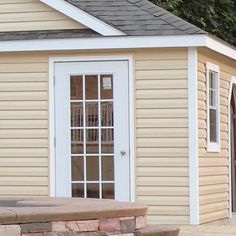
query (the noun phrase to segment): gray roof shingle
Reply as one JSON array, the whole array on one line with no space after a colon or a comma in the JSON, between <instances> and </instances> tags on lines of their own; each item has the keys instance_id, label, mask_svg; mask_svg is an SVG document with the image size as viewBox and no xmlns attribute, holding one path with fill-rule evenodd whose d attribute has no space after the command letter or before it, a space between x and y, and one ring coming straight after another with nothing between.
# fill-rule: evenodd
<instances>
[{"instance_id":1,"label":"gray roof shingle","mask_svg":"<svg viewBox=\"0 0 236 236\"><path fill-rule=\"evenodd\" d=\"M147 0L64 0L85 11L103 21L109 24L130 36L144 36L161 35L181 35L202 34L206 34L206 32L199 28L174 15L152 3Z\"/></svg>"},{"instance_id":2,"label":"gray roof shingle","mask_svg":"<svg viewBox=\"0 0 236 236\"><path fill-rule=\"evenodd\" d=\"M101 35L89 29L81 29L77 30L65 30L39 31L30 31L10 32L0 32L0 41L4 41L8 40L12 41L13 40L25 40L44 39L57 39L76 38L86 38L97 37L101 37Z\"/></svg>"}]
</instances>

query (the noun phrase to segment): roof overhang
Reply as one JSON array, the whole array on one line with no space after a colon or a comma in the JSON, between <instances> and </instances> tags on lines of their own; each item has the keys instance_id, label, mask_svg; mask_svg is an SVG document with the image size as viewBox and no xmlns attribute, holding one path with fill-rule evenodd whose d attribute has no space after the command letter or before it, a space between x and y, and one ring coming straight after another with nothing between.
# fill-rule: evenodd
<instances>
[{"instance_id":1,"label":"roof overhang","mask_svg":"<svg viewBox=\"0 0 236 236\"><path fill-rule=\"evenodd\" d=\"M118 36L125 35L125 34L109 24L108 24L103 21L102 21L83 10L63 0L40 0L40 1L49 6L69 17L74 20L84 25L98 33L104 36Z\"/></svg>"},{"instance_id":2,"label":"roof overhang","mask_svg":"<svg viewBox=\"0 0 236 236\"><path fill-rule=\"evenodd\" d=\"M32 51L53 51L76 50L88 50L111 49L130 49L145 48L149 48L192 47L206 47L212 50L228 57L232 59L236 60L236 49L225 44L207 35L190 35L186 36L125 36L89 38L69 39L50 39L26 40L0 41L0 52L17 52L21 51L25 52Z\"/></svg>"}]
</instances>

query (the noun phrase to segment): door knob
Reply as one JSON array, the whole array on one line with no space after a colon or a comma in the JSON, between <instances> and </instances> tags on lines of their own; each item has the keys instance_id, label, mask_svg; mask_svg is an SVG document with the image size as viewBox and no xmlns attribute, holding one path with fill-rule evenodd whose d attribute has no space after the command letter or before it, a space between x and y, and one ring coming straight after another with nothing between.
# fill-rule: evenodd
<instances>
[{"instance_id":1,"label":"door knob","mask_svg":"<svg viewBox=\"0 0 236 236\"><path fill-rule=\"evenodd\" d=\"M126 151L122 150L123 151L120 151L121 156L125 156L126 155Z\"/></svg>"}]
</instances>

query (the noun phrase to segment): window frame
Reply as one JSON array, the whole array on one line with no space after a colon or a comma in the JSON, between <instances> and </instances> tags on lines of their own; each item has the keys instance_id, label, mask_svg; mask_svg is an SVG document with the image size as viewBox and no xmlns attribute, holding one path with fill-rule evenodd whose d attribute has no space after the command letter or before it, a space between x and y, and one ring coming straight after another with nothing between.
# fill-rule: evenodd
<instances>
[{"instance_id":1,"label":"window frame","mask_svg":"<svg viewBox=\"0 0 236 236\"><path fill-rule=\"evenodd\" d=\"M207 86L206 89L207 97L206 95L207 101L207 152L220 152L221 148L221 139L220 128L221 124L220 115L220 70L219 66L209 62L207 62L206 65L206 82ZM216 95L216 99L214 108L216 108L216 142L211 142L210 139L210 108L211 110L210 101L210 82L209 84L210 76L210 72L214 72L217 73Z\"/></svg>"}]
</instances>

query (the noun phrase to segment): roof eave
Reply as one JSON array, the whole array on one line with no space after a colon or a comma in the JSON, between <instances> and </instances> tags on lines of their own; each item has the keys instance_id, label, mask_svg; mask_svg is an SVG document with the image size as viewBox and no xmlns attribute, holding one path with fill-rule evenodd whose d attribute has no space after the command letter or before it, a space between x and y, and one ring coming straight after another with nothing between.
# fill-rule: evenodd
<instances>
[{"instance_id":1,"label":"roof eave","mask_svg":"<svg viewBox=\"0 0 236 236\"><path fill-rule=\"evenodd\" d=\"M230 58L236 61L236 49L225 44L219 41L208 35L204 34L193 35L149 36L126 36L104 37L81 38L53 39L47 39L25 40L10 40L0 41L0 52L6 52L29 51L49 51L56 50L60 51L71 50L79 50L112 49L125 49L148 48L168 48L191 47L206 47L212 50Z\"/></svg>"},{"instance_id":2,"label":"roof eave","mask_svg":"<svg viewBox=\"0 0 236 236\"><path fill-rule=\"evenodd\" d=\"M236 60L236 48L233 46L224 41L217 38L211 35L206 35L206 41L205 46L210 49L230 58Z\"/></svg>"}]
</instances>

